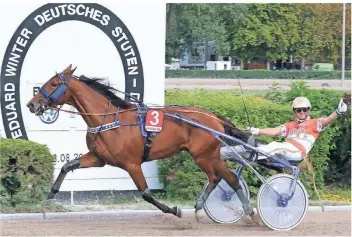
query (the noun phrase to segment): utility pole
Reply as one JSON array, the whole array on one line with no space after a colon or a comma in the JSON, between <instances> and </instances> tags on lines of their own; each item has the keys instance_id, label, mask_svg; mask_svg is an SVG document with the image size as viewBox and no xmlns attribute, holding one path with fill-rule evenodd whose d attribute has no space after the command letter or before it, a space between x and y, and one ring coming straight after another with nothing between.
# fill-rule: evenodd
<instances>
[{"instance_id":1,"label":"utility pole","mask_svg":"<svg viewBox=\"0 0 352 237\"><path fill-rule=\"evenodd\" d=\"M345 13L346 3L343 3L343 14L342 31L342 71L341 69L342 75L341 82L341 86L342 88L344 84L345 70L345 24L346 18Z\"/></svg>"}]
</instances>

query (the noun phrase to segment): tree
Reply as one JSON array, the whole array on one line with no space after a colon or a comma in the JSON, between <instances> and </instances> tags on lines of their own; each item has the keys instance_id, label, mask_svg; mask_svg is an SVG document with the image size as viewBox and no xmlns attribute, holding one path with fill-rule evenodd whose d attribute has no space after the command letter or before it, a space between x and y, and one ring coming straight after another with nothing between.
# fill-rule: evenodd
<instances>
[{"instance_id":1,"label":"tree","mask_svg":"<svg viewBox=\"0 0 352 237\"><path fill-rule=\"evenodd\" d=\"M295 57L309 59L315 61L337 63L341 55L342 41L342 4L297 4L299 10L298 14L300 29L300 37L295 46ZM350 50L351 32L351 17L350 19L351 5L346 3L346 58L351 58Z\"/></svg>"},{"instance_id":2,"label":"tree","mask_svg":"<svg viewBox=\"0 0 352 237\"><path fill-rule=\"evenodd\" d=\"M288 56L293 50L292 46L298 41L299 35L298 20L295 12L298 10L294 4L250 4L248 10L248 12L244 19L238 28L234 30L232 44L233 54L245 59L249 59L258 56L264 56L271 60L278 59L286 60Z\"/></svg>"},{"instance_id":3,"label":"tree","mask_svg":"<svg viewBox=\"0 0 352 237\"><path fill-rule=\"evenodd\" d=\"M309 59L315 61L337 63L341 55L342 19L342 4L215 4L167 4L166 31L166 59L167 63L173 57L179 57L182 50L189 50L196 44L204 44L208 40L215 40L215 46L216 54L238 56L243 59L250 59L261 56L272 60L279 59L286 60L290 54L296 59ZM346 4L346 61L351 58L351 4ZM181 48L181 39L183 43Z\"/></svg>"},{"instance_id":4,"label":"tree","mask_svg":"<svg viewBox=\"0 0 352 237\"><path fill-rule=\"evenodd\" d=\"M170 63L172 57L176 57L175 56L180 54L179 50L180 44L176 22L176 15L182 13L182 8L181 4L167 4L166 7L166 44L165 61L166 63Z\"/></svg>"},{"instance_id":5,"label":"tree","mask_svg":"<svg viewBox=\"0 0 352 237\"><path fill-rule=\"evenodd\" d=\"M215 49L217 54L224 55L228 55L231 50L231 35L233 31L237 26L243 17L247 8L245 4L205 4L167 4L167 14L166 21L167 25L166 50L166 62L172 57L179 57L181 52L180 53L181 40L182 42L182 50L190 50L195 44L204 43L210 40L216 40Z\"/></svg>"}]
</instances>

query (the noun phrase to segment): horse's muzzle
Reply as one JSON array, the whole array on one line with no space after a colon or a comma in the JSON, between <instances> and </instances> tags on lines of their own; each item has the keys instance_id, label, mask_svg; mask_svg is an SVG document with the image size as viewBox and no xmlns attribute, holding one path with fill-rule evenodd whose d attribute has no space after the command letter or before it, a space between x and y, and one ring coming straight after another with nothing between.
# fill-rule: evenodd
<instances>
[{"instance_id":1,"label":"horse's muzzle","mask_svg":"<svg viewBox=\"0 0 352 237\"><path fill-rule=\"evenodd\" d=\"M42 115L45 110L45 105L41 103L34 104L30 102L26 104L28 105L26 106L30 109L28 110L32 113L36 113L34 114L38 116L41 115Z\"/></svg>"},{"instance_id":2,"label":"horse's muzzle","mask_svg":"<svg viewBox=\"0 0 352 237\"><path fill-rule=\"evenodd\" d=\"M29 109L31 113L34 113L35 111L34 107L35 107L33 103L30 102L25 105L29 108Z\"/></svg>"}]
</instances>

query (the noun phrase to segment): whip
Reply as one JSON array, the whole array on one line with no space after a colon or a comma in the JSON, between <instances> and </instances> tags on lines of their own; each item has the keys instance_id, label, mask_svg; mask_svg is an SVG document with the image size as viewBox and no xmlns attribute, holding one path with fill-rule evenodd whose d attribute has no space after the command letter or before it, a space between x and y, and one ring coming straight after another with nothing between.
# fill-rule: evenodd
<instances>
[{"instance_id":1,"label":"whip","mask_svg":"<svg viewBox=\"0 0 352 237\"><path fill-rule=\"evenodd\" d=\"M245 113L246 113L249 126L250 127L252 127L250 122L248 113L245 105L244 98L241 85L239 78L238 80L239 84L242 97L243 107L244 105Z\"/></svg>"}]
</instances>

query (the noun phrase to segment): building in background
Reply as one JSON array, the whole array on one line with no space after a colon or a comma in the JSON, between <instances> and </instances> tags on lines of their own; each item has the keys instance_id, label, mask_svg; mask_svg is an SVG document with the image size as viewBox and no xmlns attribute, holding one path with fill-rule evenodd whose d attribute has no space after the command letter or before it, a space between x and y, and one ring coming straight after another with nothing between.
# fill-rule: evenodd
<instances>
[{"instance_id":1,"label":"building in background","mask_svg":"<svg viewBox=\"0 0 352 237\"><path fill-rule=\"evenodd\" d=\"M296 59L291 55L285 60L279 59L273 60L269 60L264 56L259 55L251 59L240 61L242 60L234 55L228 56L217 55L216 53L214 40L207 41L207 47L206 49L204 41L196 42L191 49L181 47L181 52L180 61L174 63L177 64L177 68L186 69L194 69L217 70L311 70L314 63L331 63L329 62L315 62L311 60L303 59ZM341 70L341 60L338 60L338 64L334 64L334 70ZM345 66L347 70L351 69L351 59L348 59ZM174 65L171 68L176 69Z\"/></svg>"},{"instance_id":2,"label":"building in background","mask_svg":"<svg viewBox=\"0 0 352 237\"><path fill-rule=\"evenodd\" d=\"M182 50L180 62L180 68L197 69L220 70L240 70L240 60L236 57L217 55L215 49L215 42L216 41L212 40L207 42L207 49L204 42L198 42L194 43L194 46L190 50L185 48Z\"/></svg>"}]
</instances>

